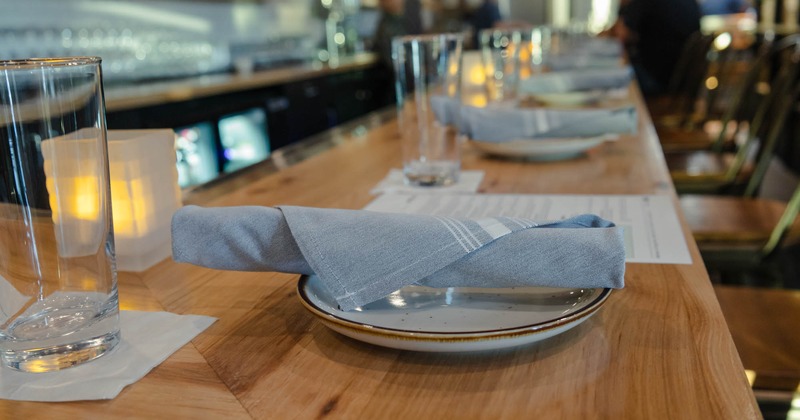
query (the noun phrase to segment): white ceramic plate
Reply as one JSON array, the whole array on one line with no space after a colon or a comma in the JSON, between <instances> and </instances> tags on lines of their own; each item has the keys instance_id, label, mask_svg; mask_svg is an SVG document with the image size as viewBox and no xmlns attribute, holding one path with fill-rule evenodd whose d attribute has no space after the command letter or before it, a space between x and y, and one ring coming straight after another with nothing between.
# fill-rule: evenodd
<instances>
[{"instance_id":1,"label":"white ceramic plate","mask_svg":"<svg viewBox=\"0 0 800 420\"><path fill-rule=\"evenodd\" d=\"M614 137L606 135L594 137L562 138L542 139L523 139L500 142L492 142L476 140L471 140L472 144L480 151L487 154L504 157L523 158L534 160L560 160L578 157L588 150Z\"/></svg>"},{"instance_id":2,"label":"white ceramic plate","mask_svg":"<svg viewBox=\"0 0 800 420\"><path fill-rule=\"evenodd\" d=\"M531 343L546 339L569 330L587 319L599 309L609 296L611 289L566 289L534 287L507 288L503 289L457 288L438 289L418 286L408 286L380 300L346 313L338 309L336 303L316 276L303 276L297 286L301 302L329 328L354 339L387 347L407 350L441 352L459 352L497 349Z\"/></svg>"}]
</instances>

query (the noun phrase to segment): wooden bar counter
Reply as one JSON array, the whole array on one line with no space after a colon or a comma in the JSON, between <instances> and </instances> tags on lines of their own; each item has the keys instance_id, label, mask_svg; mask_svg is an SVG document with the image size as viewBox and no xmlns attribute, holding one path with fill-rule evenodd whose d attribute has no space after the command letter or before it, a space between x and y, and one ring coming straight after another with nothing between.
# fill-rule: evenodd
<instances>
[{"instance_id":1,"label":"wooden bar counter","mask_svg":"<svg viewBox=\"0 0 800 420\"><path fill-rule=\"evenodd\" d=\"M193 77L183 79L108 87L105 90L106 112L112 112L197 99L223 94L245 91L278 85L300 80L304 80L322 76L369 68L375 65L377 57L370 53L363 53L342 59L335 64L325 64L314 62L255 71L247 74L217 74Z\"/></svg>"},{"instance_id":2,"label":"wooden bar counter","mask_svg":"<svg viewBox=\"0 0 800 420\"><path fill-rule=\"evenodd\" d=\"M591 319L565 333L538 343L504 350L473 353L421 353L377 347L344 337L323 326L298 300L295 274L224 272L165 261L142 273L120 273L121 308L216 316L220 320L136 384L129 386L114 400L50 404L0 401L0 418L130 417L159 418L272 418L525 419L627 418L634 419L741 419L761 417L696 245L690 242L692 265L627 264L626 288L612 293L604 307ZM189 194L185 201L208 206L254 205L269 206L282 204L359 209L375 198L368 191L400 162L398 128L391 111L378 113L275 153L270 160L246 173ZM547 163L487 159L465 145L463 168L485 170L481 193L581 194L664 194L677 202L656 135L645 109L641 108L638 134L603 144L579 159ZM691 242L691 235L681 217L685 237Z\"/></svg>"}]
</instances>

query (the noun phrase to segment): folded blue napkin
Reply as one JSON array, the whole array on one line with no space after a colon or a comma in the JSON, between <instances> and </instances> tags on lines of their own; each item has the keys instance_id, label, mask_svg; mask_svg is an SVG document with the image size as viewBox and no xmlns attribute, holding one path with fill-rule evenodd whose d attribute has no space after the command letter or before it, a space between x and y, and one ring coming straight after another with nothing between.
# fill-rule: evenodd
<instances>
[{"instance_id":1,"label":"folded blue napkin","mask_svg":"<svg viewBox=\"0 0 800 420\"><path fill-rule=\"evenodd\" d=\"M603 37L595 37L588 39L576 46L575 51L578 55L584 54L599 57L610 57L621 58L623 54L624 48L622 42L615 38Z\"/></svg>"},{"instance_id":2,"label":"folded blue napkin","mask_svg":"<svg viewBox=\"0 0 800 420\"><path fill-rule=\"evenodd\" d=\"M506 217L466 220L428 215L383 213L359 210L324 209L286 206L277 208L249 206L241 207L206 208L187 206L175 213L172 223L174 260L218 269L244 271L274 271L318 275L343 310L350 310L382 298L407 285L416 284L434 287L504 287L525 286L622 288L624 284L624 249L621 228L594 215L584 215L556 222L539 223L529 220Z\"/></svg>"},{"instance_id":3,"label":"folded blue napkin","mask_svg":"<svg viewBox=\"0 0 800 420\"><path fill-rule=\"evenodd\" d=\"M519 92L525 94L559 93L586 90L599 90L624 88L628 86L632 77L632 71L630 67L615 67L611 68L604 68L564 71L552 72L534 75L519 82Z\"/></svg>"},{"instance_id":4,"label":"folded blue napkin","mask_svg":"<svg viewBox=\"0 0 800 420\"><path fill-rule=\"evenodd\" d=\"M459 124L460 130L470 138L478 141L500 142L523 139L584 137L611 134L620 134L635 133L638 122L636 108L632 104L623 107L611 108L566 110L542 108L473 107L467 106L462 107L462 118Z\"/></svg>"},{"instance_id":5,"label":"folded blue napkin","mask_svg":"<svg viewBox=\"0 0 800 420\"><path fill-rule=\"evenodd\" d=\"M554 55L546 58L544 64L552 71L595 69L611 69L622 68L621 59L617 57L613 57L597 56L588 52L583 52L566 55Z\"/></svg>"}]
</instances>

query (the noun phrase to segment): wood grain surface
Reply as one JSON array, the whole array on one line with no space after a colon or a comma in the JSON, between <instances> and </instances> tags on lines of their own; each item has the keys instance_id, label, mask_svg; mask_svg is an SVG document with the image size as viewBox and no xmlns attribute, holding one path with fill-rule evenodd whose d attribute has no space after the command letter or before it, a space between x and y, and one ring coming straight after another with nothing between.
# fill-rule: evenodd
<instances>
[{"instance_id":1,"label":"wood grain surface","mask_svg":"<svg viewBox=\"0 0 800 420\"><path fill-rule=\"evenodd\" d=\"M753 371L755 375L755 385L763 389L788 391L791 395L800 385L800 338L797 333L798 323L800 319L800 291L717 285L715 290L745 368Z\"/></svg>"},{"instance_id":2,"label":"wood grain surface","mask_svg":"<svg viewBox=\"0 0 800 420\"><path fill-rule=\"evenodd\" d=\"M269 273L224 272L165 261L143 273L121 275L120 291L125 309L162 309L181 314L205 314L220 320L139 382L128 387L113 401L43 404L0 401L0 418L116 417L209 418L229 417L290 418L519 419L523 418L744 419L760 415L720 307L687 226L680 216L694 262L690 265L627 264L626 288L612 293L605 306L592 318L570 331L540 343L503 350L461 354L420 353L382 348L349 339L327 329L302 307L296 295L296 275ZM335 147L292 165L271 162L269 170L244 182L219 183L215 194L195 196L192 201L214 206L284 204L359 209L375 198L368 191L401 161L395 120L351 132L335 131ZM485 170L481 193L665 194L678 204L658 140L646 112L641 107L639 132L602 145L573 160L544 163L488 159L464 145L463 168Z\"/></svg>"},{"instance_id":3,"label":"wood grain surface","mask_svg":"<svg viewBox=\"0 0 800 420\"><path fill-rule=\"evenodd\" d=\"M341 60L335 65L322 64L315 62L255 71L247 74L214 74L175 80L112 86L105 89L105 102L107 111L112 112L183 101L223 94L267 87L334 74L338 74L373 67L377 61L377 56L370 53L362 53Z\"/></svg>"}]
</instances>

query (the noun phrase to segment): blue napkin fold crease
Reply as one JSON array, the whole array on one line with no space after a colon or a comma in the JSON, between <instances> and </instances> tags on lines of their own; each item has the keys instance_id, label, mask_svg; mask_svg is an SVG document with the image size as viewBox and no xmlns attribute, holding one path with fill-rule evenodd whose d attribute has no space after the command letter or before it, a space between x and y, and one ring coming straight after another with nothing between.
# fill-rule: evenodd
<instances>
[{"instance_id":1,"label":"blue napkin fold crease","mask_svg":"<svg viewBox=\"0 0 800 420\"><path fill-rule=\"evenodd\" d=\"M461 131L471 139L490 142L500 142L523 139L589 137L603 135L635 134L639 119L634 105L612 108L567 110L539 108L500 108L486 107L482 108L467 106L462 107Z\"/></svg>"},{"instance_id":2,"label":"blue napkin fold crease","mask_svg":"<svg viewBox=\"0 0 800 420\"><path fill-rule=\"evenodd\" d=\"M172 220L173 258L178 261L224 270L251 271L272 271L318 275L343 310L351 310L384 297L407 285L415 284L436 287L505 287L524 286L620 288L624 286L624 249L621 228L595 215L583 215L555 222L537 222L525 219L502 217L472 220L427 215L285 206L275 208L251 206L210 208L187 206L176 212Z\"/></svg>"},{"instance_id":3,"label":"blue napkin fold crease","mask_svg":"<svg viewBox=\"0 0 800 420\"><path fill-rule=\"evenodd\" d=\"M603 90L624 88L628 86L632 80L633 72L630 66L624 67L604 67L557 71L534 75L519 82L519 93L529 94L562 93L566 92L592 90Z\"/></svg>"}]
</instances>

